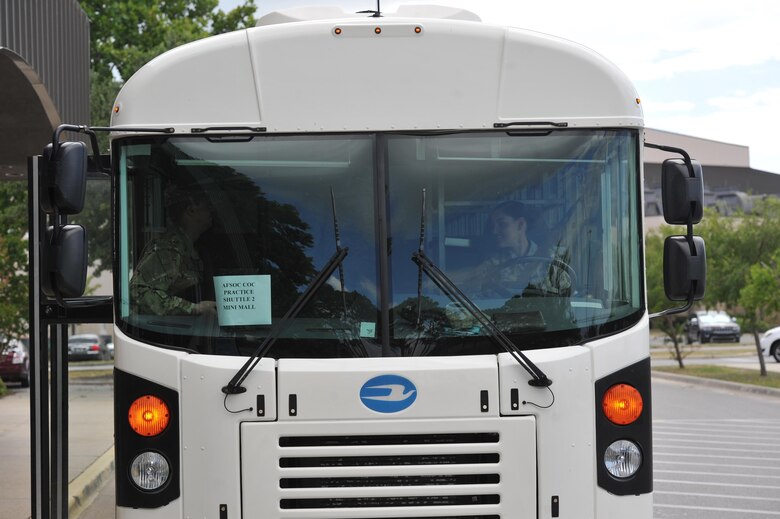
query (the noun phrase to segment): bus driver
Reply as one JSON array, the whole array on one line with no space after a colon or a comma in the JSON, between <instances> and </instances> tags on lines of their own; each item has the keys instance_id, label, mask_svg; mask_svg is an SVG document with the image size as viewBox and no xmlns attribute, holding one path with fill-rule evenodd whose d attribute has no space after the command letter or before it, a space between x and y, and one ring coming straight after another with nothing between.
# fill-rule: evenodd
<instances>
[{"instance_id":1,"label":"bus driver","mask_svg":"<svg viewBox=\"0 0 780 519\"><path fill-rule=\"evenodd\" d=\"M466 290L471 289L481 297L504 298L545 294L564 295L571 290L571 276L559 266L555 256L541 251L539 245L528 236L529 211L527 206L521 202L512 200L501 203L490 214L487 227L498 250L483 262L472 270L470 277L473 281L465 284Z\"/></svg>"},{"instance_id":2,"label":"bus driver","mask_svg":"<svg viewBox=\"0 0 780 519\"><path fill-rule=\"evenodd\" d=\"M157 315L193 315L216 316L216 301L201 300L200 294L202 285L203 265L194 244L212 224L212 208L203 194L170 187L165 191L165 206L168 219L167 231L160 236L153 239L145 246L130 283L131 302L136 305L138 313Z\"/></svg>"}]
</instances>

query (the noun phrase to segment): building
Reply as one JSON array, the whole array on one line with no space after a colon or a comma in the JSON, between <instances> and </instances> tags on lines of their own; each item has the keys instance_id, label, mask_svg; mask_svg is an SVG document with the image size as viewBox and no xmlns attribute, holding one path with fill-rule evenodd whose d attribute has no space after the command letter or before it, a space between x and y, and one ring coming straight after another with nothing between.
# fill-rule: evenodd
<instances>
[{"instance_id":1,"label":"building","mask_svg":"<svg viewBox=\"0 0 780 519\"><path fill-rule=\"evenodd\" d=\"M646 142L684 148L693 159L697 160L703 165L704 197L705 206L715 207L722 214L728 215L738 211L750 211L756 198L766 196L780 196L780 174L750 168L748 147L651 129L646 129ZM645 182L645 213L649 229L662 223L661 188L661 165L664 160L670 158L679 158L679 155L665 152L651 148L645 148L644 162Z\"/></svg>"},{"instance_id":2,"label":"building","mask_svg":"<svg viewBox=\"0 0 780 519\"><path fill-rule=\"evenodd\" d=\"M53 130L62 122L77 124L89 124L89 98L90 38L88 18L76 0L0 0L0 105L0 179L25 179L27 172L27 156L40 154L43 148L51 139Z\"/></svg>"}]
</instances>

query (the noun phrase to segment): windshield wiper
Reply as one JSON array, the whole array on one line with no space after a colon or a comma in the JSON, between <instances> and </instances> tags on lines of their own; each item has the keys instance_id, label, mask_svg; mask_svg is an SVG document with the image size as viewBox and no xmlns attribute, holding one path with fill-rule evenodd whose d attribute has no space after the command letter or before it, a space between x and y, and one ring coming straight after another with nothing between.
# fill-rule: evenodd
<instances>
[{"instance_id":1,"label":"windshield wiper","mask_svg":"<svg viewBox=\"0 0 780 519\"><path fill-rule=\"evenodd\" d=\"M222 392L228 394L238 394L247 391L241 384L262 358L271 348L292 321L308 303L319 288L323 286L330 276L342 262L349 252L347 247L336 251L324 267L319 271L314 279L281 319L277 323L252 355L233 377L227 385L222 388Z\"/></svg>"},{"instance_id":2,"label":"windshield wiper","mask_svg":"<svg viewBox=\"0 0 780 519\"><path fill-rule=\"evenodd\" d=\"M271 330L252 355L221 391L227 395L244 393L247 389L240 386L249 374L273 346L276 341L286 329L290 323L303 309L311 299L318 289L322 287L338 267L342 295L343 317L346 321L347 315L346 297L344 290L344 277L342 263L348 253L348 248L341 246L338 223L336 215L335 197L331 188L332 207L336 245L336 251L326 264L318 273L306 289ZM352 342L348 339L348 345L357 357L359 352Z\"/></svg>"},{"instance_id":3,"label":"windshield wiper","mask_svg":"<svg viewBox=\"0 0 780 519\"><path fill-rule=\"evenodd\" d=\"M416 251L411 258L445 295L458 304L476 319L483 328L488 331L491 338L515 358L515 359L532 377L528 384L535 387L547 387L552 384L552 380L526 356L475 304L427 257L423 251Z\"/></svg>"},{"instance_id":4,"label":"windshield wiper","mask_svg":"<svg viewBox=\"0 0 780 519\"><path fill-rule=\"evenodd\" d=\"M425 192L423 188L420 242L419 249L412 255L412 259L420 269L420 275L423 271L444 294L472 315L489 334L492 339L515 359L532 377L527 383L534 387L549 387L553 381L537 366L498 328L484 312L459 289L455 283L451 280L428 258L423 249L425 226ZM418 277L418 305L421 304L421 281ZM419 325L419 312L418 314L418 327Z\"/></svg>"}]
</instances>

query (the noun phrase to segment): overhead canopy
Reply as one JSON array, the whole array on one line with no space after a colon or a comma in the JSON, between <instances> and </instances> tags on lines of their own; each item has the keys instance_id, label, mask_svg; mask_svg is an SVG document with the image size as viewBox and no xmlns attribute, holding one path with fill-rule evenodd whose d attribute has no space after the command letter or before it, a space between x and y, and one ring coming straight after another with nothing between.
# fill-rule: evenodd
<instances>
[{"instance_id":1,"label":"overhead canopy","mask_svg":"<svg viewBox=\"0 0 780 519\"><path fill-rule=\"evenodd\" d=\"M51 141L52 132L60 123L60 116L50 96L38 75L20 55L6 48L0 47L0 120L0 180L26 178L28 156L40 154L47 143Z\"/></svg>"}]
</instances>

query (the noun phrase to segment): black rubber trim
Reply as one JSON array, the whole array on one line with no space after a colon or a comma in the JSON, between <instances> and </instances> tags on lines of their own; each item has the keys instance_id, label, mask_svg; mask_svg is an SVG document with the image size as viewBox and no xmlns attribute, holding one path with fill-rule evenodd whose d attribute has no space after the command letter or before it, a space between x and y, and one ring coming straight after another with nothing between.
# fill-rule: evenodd
<instances>
[{"instance_id":1,"label":"black rubber trim","mask_svg":"<svg viewBox=\"0 0 780 519\"><path fill-rule=\"evenodd\" d=\"M180 497L180 468L179 396L176 391L120 370L114 369L114 380L115 406L114 412L115 428L116 502L117 506L149 509L163 506ZM152 437L142 437L131 429L127 417L130 406L135 399L146 394L153 394L165 401L170 411L170 421L166 429L159 435ZM170 477L161 489L153 492L143 491L132 482L130 475L130 466L134 458L143 451L154 451L163 454L170 464Z\"/></svg>"},{"instance_id":2,"label":"black rubber trim","mask_svg":"<svg viewBox=\"0 0 780 519\"><path fill-rule=\"evenodd\" d=\"M596 381L595 386L596 439L596 461L598 486L615 495L636 495L649 493L653 491L652 427L650 359L645 359ZM630 384L640 391L643 399L643 412L634 423L627 425L617 425L607 419L602 409L602 396L612 386L620 383ZM639 446L642 454L642 464L636 474L628 478L622 479L615 478L606 469L604 462L604 454L609 444L622 439L633 441Z\"/></svg>"}]
</instances>

